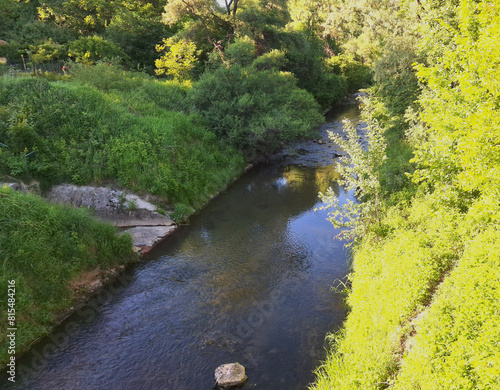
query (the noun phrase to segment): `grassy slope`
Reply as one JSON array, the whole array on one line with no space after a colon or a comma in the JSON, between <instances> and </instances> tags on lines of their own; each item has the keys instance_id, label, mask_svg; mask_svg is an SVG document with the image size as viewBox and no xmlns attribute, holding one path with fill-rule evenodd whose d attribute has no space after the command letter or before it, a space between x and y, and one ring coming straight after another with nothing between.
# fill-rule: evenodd
<instances>
[{"instance_id":1,"label":"grassy slope","mask_svg":"<svg viewBox=\"0 0 500 390\"><path fill-rule=\"evenodd\" d=\"M65 181L80 184L113 182L139 192L149 192L162 198L171 204L180 204L197 208L240 173L245 165L242 155L237 151L218 142L215 136L198 123L196 118L177 111L186 93L185 88L173 83L161 83L142 76L126 77L118 72L108 73L106 67L88 76L99 80L101 89L93 88L85 79L62 83L29 78L0 78L0 136L8 148L0 148L0 172L19 177L33 177L40 180L44 188ZM26 153L36 152L25 159Z\"/></svg>"},{"instance_id":2,"label":"grassy slope","mask_svg":"<svg viewBox=\"0 0 500 390\"><path fill-rule=\"evenodd\" d=\"M442 276L459 257L461 232L459 228L460 216L450 210L438 211L433 200L421 199L408 209L393 208L384 220L385 228L391 232L385 237L367 236L355 250L353 271L350 276L352 283L352 289L348 298L348 303L351 309L342 334L336 336L333 350L327 360L321 368L314 389L383 389L388 378L396 372L400 357L402 339L410 330L408 320L416 315L429 301L431 295Z\"/></svg>"},{"instance_id":3,"label":"grassy slope","mask_svg":"<svg viewBox=\"0 0 500 390\"><path fill-rule=\"evenodd\" d=\"M491 227L469 241L455 268L444 281L427 312L417 324L417 332L414 342L414 347L409 349L404 357L402 366L393 388L398 390L421 389L500 389L500 328L499 323L500 301L500 230L496 227Z\"/></svg>"},{"instance_id":4,"label":"grassy slope","mask_svg":"<svg viewBox=\"0 0 500 390\"><path fill-rule=\"evenodd\" d=\"M491 85L498 85L498 47L498 40L492 38L498 33L500 9L496 1L473 2L462 1L465 21L442 68L440 62L421 102L430 136L426 150L419 144L421 169L425 166L426 181L418 188L403 185L401 172L413 170L397 145L405 148L401 129L391 128L399 119L389 115L386 119L389 160L382 173L388 201L388 211L378 235L372 234L363 237L355 248L351 289L348 299L351 309L342 334L331 336L332 348L326 361L319 370L313 389L444 389L500 389L500 299L500 247L498 167L498 92L491 92ZM469 15L478 30L469 30ZM479 39L468 36L470 31L478 32ZM458 80L461 88L454 88L451 80ZM453 69L450 75L442 71L443 67Z\"/></svg>"},{"instance_id":5,"label":"grassy slope","mask_svg":"<svg viewBox=\"0 0 500 390\"><path fill-rule=\"evenodd\" d=\"M52 205L33 195L26 195L6 189L0 189L0 245L2 256L2 267L0 273L0 284L2 288L0 311L4 314L0 322L3 329L7 329L7 288L9 280L15 280L16 290L16 351L22 351L34 340L46 334L58 319L58 315L66 310L74 304L74 299L68 286L69 281L79 276L82 272L108 268L134 261L136 257L132 250L130 236L117 236L115 227L95 221L84 210ZM7 332L0 334L0 362L5 362L7 358Z\"/></svg>"}]
</instances>

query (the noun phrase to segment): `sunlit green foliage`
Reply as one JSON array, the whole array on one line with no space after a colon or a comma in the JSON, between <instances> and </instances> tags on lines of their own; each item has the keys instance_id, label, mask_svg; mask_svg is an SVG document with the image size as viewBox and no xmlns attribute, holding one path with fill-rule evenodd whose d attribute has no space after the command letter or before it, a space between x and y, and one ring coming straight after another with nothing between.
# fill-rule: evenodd
<instances>
[{"instance_id":1,"label":"sunlit green foliage","mask_svg":"<svg viewBox=\"0 0 500 390\"><path fill-rule=\"evenodd\" d=\"M68 55L76 61L76 62L88 65L92 65L97 61L102 59L113 60L119 63L126 56L122 49L112 42L104 40L104 39L98 36L93 36L91 37L83 37L70 43L69 48Z\"/></svg>"},{"instance_id":2,"label":"sunlit green foliage","mask_svg":"<svg viewBox=\"0 0 500 390\"><path fill-rule=\"evenodd\" d=\"M36 64L46 62L53 62L58 60L62 60L66 59L67 55L67 50L65 46L55 43L50 39L49 40L38 45L31 45L30 48L31 52L30 57L31 61Z\"/></svg>"},{"instance_id":3,"label":"sunlit green foliage","mask_svg":"<svg viewBox=\"0 0 500 390\"><path fill-rule=\"evenodd\" d=\"M407 17L412 30L422 35L419 42L396 39L391 33L384 42L392 44L374 57L377 100L377 115L386 129L386 138L398 151L410 146L415 150L413 165L417 170L412 176L416 186L410 191L389 183L390 179L400 177L397 171L411 173L407 152L395 154L388 148L388 161L382 169L383 185L391 204L381 221L381 229L374 229L358 242L354 252L352 286L348 301L352 308L342 334L337 335L329 357L320 370L314 389L488 389L500 388L500 349L498 343L500 323L498 285L500 279L498 214L500 154L498 150L500 65L499 58L500 4L493 0L462 0L458 1L418 1L414 14ZM410 68L415 59L422 61L416 74ZM406 111L404 117L411 126L406 132L402 114Z\"/></svg>"},{"instance_id":4,"label":"sunlit green foliage","mask_svg":"<svg viewBox=\"0 0 500 390\"><path fill-rule=\"evenodd\" d=\"M416 324L417 333L412 343L413 347L408 350L393 388L399 390L422 390L459 388L472 390L485 389L495 389L500 387L500 349L497 344L500 337L499 323L500 295L498 287L500 279L500 232L497 226L487 230L468 242L465 252L455 268L440 287L432 305Z\"/></svg>"},{"instance_id":5,"label":"sunlit green foliage","mask_svg":"<svg viewBox=\"0 0 500 390\"><path fill-rule=\"evenodd\" d=\"M345 55L337 55L326 60L327 67L333 72L344 77L347 82L349 92L354 92L363 87L367 87L372 81L372 73L369 67L356 60L349 56Z\"/></svg>"},{"instance_id":6,"label":"sunlit green foliage","mask_svg":"<svg viewBox=\"0 0 500 390\"><path fill-rule=\"evenodd\" d=\"M132 250L131 241L129 235L117 236L115 227L98 222L89 216L85 210L51 205L38 197L0 188L0 246L2 250L2 266L0 272L0 282L7 286L7 280L16 280L16 323L18 330L16 334L16 350L21 351L38 338L47 334L56 323L60 314L75 304L68 283L82 272L92 271L100 267L104 269L133 261L136 258ZM0 362L5 363L8 358L7 339L5 331L0 338ZM7 314L7 287L2 293L1 310ZM8 328L6 315L0 320L3 327Z\"/></svg>"},{"instance_id":7,"label":"sunlit green foliage","mask_svg":"<svg viewBox=\"0 0 500 390\"><path fill-rule=\"evenodd\" d=\"M500 131L500 64L498 56L500 49L500 41L496 38L500 30L500 5L493 1L471 2L463 1L460 8L460 31L454 38L452 47L444 52L443 57L432 67L419 67L419 75L428 85L420 100L424 109L420 119L427 124L426 138L417 146L415 160L421 166L415 176L415 180L425 180L436 186L451 186L461 191L469 193L475 192L483 198L476 206L493 199L498 199L500 188L498 169L500 162L500 152L498 147Z\"/></svg>"},{"instance_id":8,"label":"sunlit green foliage","mask_svg":"<svg viewBox=\"0 0 500 390\"><path fill-rule=\"evenodd\" d=\"M58 0L49 0L47 1L41 1L38 10L39 18L44 21L51 21L58 25L78 31L79 34L89 34L102 32L109 23L113 15L115 6L113 1L99 0L85 1L87 0L72 0L68 1Z\"/></svg>"},{"instance_id":9,"label":"sunlit green foliage","mask_svg":"<svg viewBox=\"0 0 500 390\"><path fill-rule=\"evenodd\" d=\"M452 209L440 209L435 199L418 198L412 207L390 209L384 221L387 236L383 239L373 232L364 237L363 244L355 249L353 271L350 277L352 287L347 301L351 309L342 333L330 337L332 351L320 370L316 383L312 388L316 390L339 389L351 390L356 389L378 389L387 387L387 380L396 372L400 358L402 337L411 331L407 322L427 304L435 287L439 282L444 272L449 269L460 254L463 231L460 227L463 219Z\"/></svg>"},{"instance_id":10,"label":"sunlit green foliage","mask_svg":"<svg viewBox=\"0 0 500 390\"><path fill-rule=\"evenodd\" d=\"M162 16L165 23L170 26L177 24L186 18L189 18L197 22L196 24L189 24L184 27L191 27L195 30L202 30L202 36L212 45L213 49L220 57L224 63L224 49L234 36L236 24L235 17L238 10L239 0L226 1L227 8L222 8L215 0L172 0L167 2L164 12Z\"/></svg>"},{"instance_id":11,"label":"sunlit green foliage","mask_svg":"<svg viewBox=\"0 0 500 390\"><path fill-rule=\"evenodd\" d=\"M0 140L9 147L0 149L0 172L19 177L36 177L45 186L66 181L81 184L111 180L135 190L151 192L174 204L178 202L198 206L208 199L210 195L234 178L243 166L243 159L235 150L219 145L214 135L206 130L185 114L171 111L186 94L181 85L159 83L144 76L127 80L122 72L121 83L116 84L117 89L109 89L105 92L79 83L61 84L51 84L42 80L5 78L0 80L0 105L1 109ZM84 77L94 78L98 87L100 82L104 88L112 88L114 84L109 82L116 74L103 66Z\"/></svg>"},{"instance_id":12,"label":"sunlit green foliage","mask_svg":"<svg viewBox=\"0 0 500 390\"><path fill-rule=\"evenodd\" d=\"M181 81L189 79L190 72L195 65L196 57L196 45L192 42L187 41L182 39L177 41L173 38L163 39L163 44L156 46L156 50L161 53L165 53L160 58L155 61L155 73L158 75L167 75L172 76L174 80Z\"/></svg>"},{"instance_id":13,"label":"sunlit green foliage","mask_svg":"<svg viewBox=\"0 0 500 390\"><path fill-rule=\"evenodd\" d=\"M329 210L329 219L336 228L344 228L343 234L351 239L360 238L373 226L380 227L382 214L382 205L380 179L380 169L386 157L385 153L386 147L382 129L373 115L370 99L366 98L362 100L364 104L363 117L367 124L359 133L354 125L347 119L343 121L347 139L341 135L330 132L329 137L346 152L347 156L342 158L336 169L342 177L338 182L348 190L353 192L358 201L347 200L342 206L339 199L331 187L326 192L319 194L325 204L323 208ZM360 139L366 138L367 148L365 149Z\"/></svg>"}]
</instances>

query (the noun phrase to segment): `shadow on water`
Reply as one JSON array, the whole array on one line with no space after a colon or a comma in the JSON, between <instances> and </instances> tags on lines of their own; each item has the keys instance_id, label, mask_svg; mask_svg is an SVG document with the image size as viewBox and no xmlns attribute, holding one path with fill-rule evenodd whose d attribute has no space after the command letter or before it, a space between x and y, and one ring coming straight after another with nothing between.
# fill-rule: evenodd
<instances>
[{"instance_id":1,"label":"shadow on water","mask_svg":"<svg viewBox=\"0 0 500 390\"><path fill-rule=\"evenodd\" d=\"M187 389L208 389L212 388L214 368L223 363L238 362L246 366L249 380L244 389L305 389L314 378L312 372L324 356L324 334L340 327L345 316L343 297L330 289L336 280L344 278L347 272L345 243L332 239L337 232L326 219L326 211L313 211L321 204L317 194L331 185L344 201L347 195L335 182L338 177L331 156L333 145L308 142L294 147L306 151L305 156L296 156L252 170L193 218L189 226L184 227L149 254L147 260L127 272L123 277L71 317L18 361L17 383L0 388L41 390L50 389L132 389L136 390ZM349 105L343 110L356 119L359 113ZM337 121L321 129L338 126Z\"/></svg>"}]
</instances>

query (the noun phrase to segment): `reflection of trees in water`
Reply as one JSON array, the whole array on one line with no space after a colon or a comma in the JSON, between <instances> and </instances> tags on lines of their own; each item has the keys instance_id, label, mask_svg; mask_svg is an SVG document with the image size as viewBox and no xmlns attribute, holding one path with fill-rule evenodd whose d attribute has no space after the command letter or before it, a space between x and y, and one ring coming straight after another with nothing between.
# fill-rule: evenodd
<instances>
[{"instance_id":1,"label":"reflection of trees in water","mask_svg":"<svg viewBox=\"0 0 500 390\"><path fill-rule=\"evenodd\" d=\"M175 246L170 243L172 256L181 257L187 262L203 268L204 272L190 279L190 289L196 289L205 306L202 310L214 310L220 315L237 312L252 306L253 302L266 299L283 281L299 277L309 268L310 249L296 233L292 234L288 228L289 221L301 214L314 208L318 200L318 191L333 183L338 175L333 167L310 168L295 166L283 168L270 168L254 171L237 182L228 193L216 200L203 212L193 220L193 224Z\"/></svg>"},{"instance_id":2,"label":"reflection of trees in water","mask_svg":"<svg viewBox=\"0 0 500 390\"><path fill-rule=\"evenodd\" d=\"M338 185L335 181L341 177L335 168L335 165L331 165L314 168L303 167L295 165L290 165L285 168L283 175L289 185L296 186L310 185L311 181L314 185L316 192L325 192L329 187L333 186L338 196L339 189Z\"/></svg>"},{"instance_id":3,"label":"reflection of trees in water","mask_svg":"<svg viewBox=\"0 0 500 390\"><path fill-rule=\"evenodd\" d=\"M330 111L326 115L326 122L340 121L344 118L348 119L355 122L360 119L360 107L356 104L350 104L346 105L339 105L335 107Z\"/></svg>"}]
</instances>

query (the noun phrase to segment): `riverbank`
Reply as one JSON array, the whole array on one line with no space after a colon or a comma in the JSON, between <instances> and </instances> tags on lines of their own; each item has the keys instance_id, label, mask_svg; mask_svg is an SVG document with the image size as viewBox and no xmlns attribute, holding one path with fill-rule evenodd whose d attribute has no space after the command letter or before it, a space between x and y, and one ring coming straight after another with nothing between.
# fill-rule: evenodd
<instances>
[{"instance_id":1,"label":"riverbank","mask_svg":"<svg viewBox=\"0 0 500 390\"><path fill-rule=\"evenodd\" d=\"M463 2L437 7L420 28L419 43L427 42L414 60L420 65L407 68L409 72L396 83L390 79L374 88L374 116L384 128L387 142L387 160L380 170L380 181L384 194L379 208L382 212L379 221L365 221L369 227L355 244L350 289L347 300L351 309L342 331L330 336L330 354L319 370L314 390L340 389L407 390L464 389L500 389L500 289L500 229L498 124L500 120L498 93L491 91L491 85L499 85L500 79L496 60L500 45L491 35L500 27L500 7L498 2L487 1ZM457 25L457 29L429 29L432 24L445 19L446 26ZM399 56L400 51L386 53L385 58ZM387 66L382 56L380 66Z\"/></svg>"},{"instance_id":2,"label":"riverbank","mask_svg":"<svg viewBox=\"0 0 500 390\"><path fill-rule=\"evenodd\" d=\"M49 204L37 195L23 194L5 187L0 189L0 246L2 250L2 269L0 280L5 289L2 312L10 314L2 317L1 324L4 329L15 328L14 349L8 350L12 340L8 340L6 331L1 337L0 363L5 364L9 358L12 350L18 355L27 350L34 341L47 334L77 306L82 304L91 294L95 294L106 282L116 277L124 266L138 260L132 249L130 236L116 236L116 229L109 225L95 220L83 210ZM7 297L7 282L15 286Z\"/></svg>"}]
</instances>

